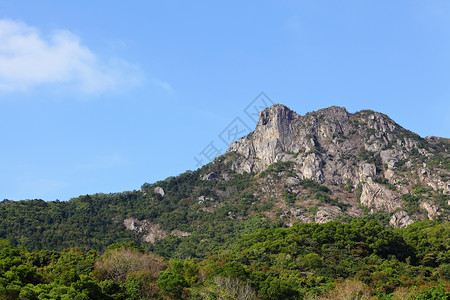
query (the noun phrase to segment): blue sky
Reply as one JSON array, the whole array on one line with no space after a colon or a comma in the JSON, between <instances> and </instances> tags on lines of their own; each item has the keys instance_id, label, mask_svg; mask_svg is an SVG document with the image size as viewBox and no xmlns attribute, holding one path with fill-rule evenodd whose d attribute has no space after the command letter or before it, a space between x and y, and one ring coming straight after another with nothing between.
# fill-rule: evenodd
<instances>
[{"instance_id":1,"label":"blue sky","mask_svg":"<svg viewBox=\"0 0 450 300\"><path fill-rule=\"evenodd\" d=\"M24 199L65 200L84 194L101 192L106 193L138 189L145 182L154 182L198 167L196 160L211 142L224 153L226 147L219 135L233 124L255 125L244 109L263 91L274 102L284 104L301 114L333 105L345 106L350 112L368 108L385 113L401 125L423 136L432 135L450 137L450 2L442 0L430 1L207 1L42 1L0 0L0 199L20 200Z\"/></svg>"}]
</instances>

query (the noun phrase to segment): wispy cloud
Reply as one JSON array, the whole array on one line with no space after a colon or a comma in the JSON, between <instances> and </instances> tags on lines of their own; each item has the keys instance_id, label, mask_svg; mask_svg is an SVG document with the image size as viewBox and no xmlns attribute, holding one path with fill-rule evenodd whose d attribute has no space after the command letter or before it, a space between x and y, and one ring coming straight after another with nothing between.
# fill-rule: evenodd
<instances>
[{"instance_id":1,"label":"wispy cloud","mask_svg":"<svg viewBox=\"0 0 450 300\"><path fill-rule=\"evenodd\" d=\"M156 86L165 90L166 92L173 93L174 91L171 85L168 83L164 81L158 80L160 79L153 79L149 81L154 84Z\"/></svg>"},{"instance_id":2,"label":"wispy cloud","mask_svg":"<svg viewBox=\"0 0 450 300\"><path fill-rule=\"evenodd\" d=\"M48 85L72 89L87 94L97 94L107 91L141 84L143 78L142 71L136 66L120 59L101 59L86 46L81 43L79 37L66 30L56 30L44 35L36 28L22 22L4 19L0 19L0 92L4 93L22 91L27 91L36 87Z\"/></svg>"}]
</instances>

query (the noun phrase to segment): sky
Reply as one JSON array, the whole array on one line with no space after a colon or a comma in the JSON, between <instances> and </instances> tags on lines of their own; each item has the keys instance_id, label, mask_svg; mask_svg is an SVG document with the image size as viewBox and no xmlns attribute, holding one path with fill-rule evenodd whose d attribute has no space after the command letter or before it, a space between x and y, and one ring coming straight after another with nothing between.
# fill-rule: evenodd
<instances>
[{"instance_id":1,"label":"sky","mask_svg":"<svg viewBox=\"0 0 450 300\"><path fill-rule=\"evenodd\" d=\"M335 105L346 107L350 113L369 108L384 113L402 126L424 137L430 135L450 137L450 2L445 0L353 1L293 1L102 1L0 0L0 199L21 200L26 199L65 200L85 194L118 192L139 189L144 182L152 183L199 167L227 149L229 142L253 130L256 124L254 109L281 102L300 114Z\"/></svg>"}]
</instances>

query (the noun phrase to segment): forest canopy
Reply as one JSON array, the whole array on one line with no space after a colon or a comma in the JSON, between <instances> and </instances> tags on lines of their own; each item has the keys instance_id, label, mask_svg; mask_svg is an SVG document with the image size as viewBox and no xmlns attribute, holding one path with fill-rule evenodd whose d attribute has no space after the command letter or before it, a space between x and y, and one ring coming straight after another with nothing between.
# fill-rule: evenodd
<instances>
[{"instance_id":1,"label":"forest canopy","mask_svg":"<svg viewBox=\"0 0 450 300\"><path fill-rule=\"evenodd\" d=\"M385 227L376 222L357 219L348 224L333 222L322 224L295 223L291 228L274 228L260 229L239 239L226 250L210 254L206 259L167 259L146 251L134 242L113 243L103 252L78 248L69 248L59 251L41 250L31 252L22 247L16 247L6 240L0 241L0 299L282 299L340 299L345 296L363 299L447 299L450 286L450 224L430 221L417 222L404 229L393 229Z\"/></svg>"}]
</instances>

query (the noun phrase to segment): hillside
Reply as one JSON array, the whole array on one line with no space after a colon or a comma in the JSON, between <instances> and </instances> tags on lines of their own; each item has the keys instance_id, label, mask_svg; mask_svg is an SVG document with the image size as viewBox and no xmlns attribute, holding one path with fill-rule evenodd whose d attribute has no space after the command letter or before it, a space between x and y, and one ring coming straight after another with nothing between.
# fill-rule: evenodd
<instances>
[{"instance_id":1,"label":"hillside","mask_svg":"<svg viewBox=\"0 0 450 300\"><path fill-rule=\"evenodd\" d=\"M448 222L450 214L450 172L449 139L434 137L423 138L403 128L385 115L371 111L362 111L351 114L341 107L330 107L301 116L283 105L276 104L261 112L256 129L247 136L231 144L227 152L196 171L191 171L154 183L146 183L138 190L113 194L100 194L80 196L65 202L46 202L41 200L3 201L0 205L0 239L7 239L15 246L20 245L32 250L48 249L59 250L74 246L81 246L85 249L103 250L112 243L134 241L145 248L165 257L188 258L205 258L208 254L226 248L237 239L260 228L290 227L296 222L311 223L325 223L331 221L349 222L356 218L374 219L385 226L404 227L418 220L434 220Z\"/></svg>"},{"instance_id":2,"label":"hillside","mask_svg":"<svg viewBox=\"0 0 450 300\"><path fill-rule=\"evenodd\" d=\"M346 224L334 222L324 224L310 223L297 223L289 228L275 228L258 230L235 242L229 249L215 253L203 260L185 259L172 259L168 261L152 253L146 253L134 243L124 243L112 244L102 253L73 248L56 251L47 250L30 252L21 247L12 247L7 241L0 241L0 299L94 299L103 300L156 299L227 299L231 300L282 299L336 300L349 299L384 299L401 300L448 299L450 295L450 228L448 222L443 224L433 221L417 222L406 228L391 229L382 227L375 220L367 221L359 219Z\"/></svg>"}]
</instances>

